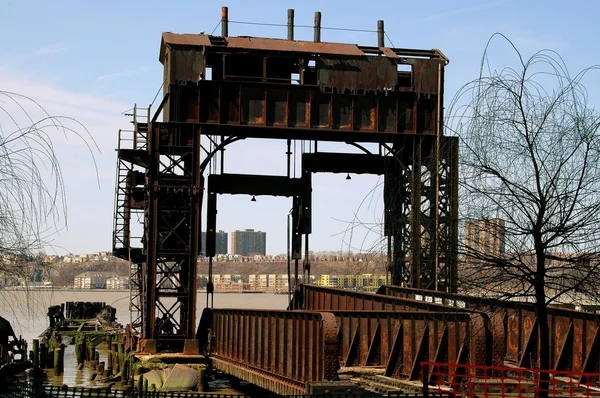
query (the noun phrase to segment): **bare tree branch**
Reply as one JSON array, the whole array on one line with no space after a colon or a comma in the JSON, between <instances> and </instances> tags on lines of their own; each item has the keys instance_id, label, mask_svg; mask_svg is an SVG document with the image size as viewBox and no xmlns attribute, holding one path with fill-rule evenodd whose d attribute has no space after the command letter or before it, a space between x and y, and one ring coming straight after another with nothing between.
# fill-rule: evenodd
<instances>
[{"instance_id":1,"label":"bare tree branch","mask_svg":"<svg viewBox=\"0 0 600 398\"><path fill-rule=\"evenodd\" d=\"M527 60L505 36L495 34L488 43L481 64L480 77L460 88L448 111L447 129L458 136L461 144L460 163L461 220L466 229L460 249L462 263L459 273L463 290L483 292L505 299L534 299L541 335L548 334L547 307L558 300L584 303L600 298L597 277L600 266L600 148L600 115L588 106L583 80L588 73L599 68L594 66L572 76L557 52L542 49ZM517 57L517 67L493 68L489 56L492 42L499 36L507 40ZM540 369L549 369L549 347L543 347L549 339L541 338Z\"/></svg>"}]
</instances>

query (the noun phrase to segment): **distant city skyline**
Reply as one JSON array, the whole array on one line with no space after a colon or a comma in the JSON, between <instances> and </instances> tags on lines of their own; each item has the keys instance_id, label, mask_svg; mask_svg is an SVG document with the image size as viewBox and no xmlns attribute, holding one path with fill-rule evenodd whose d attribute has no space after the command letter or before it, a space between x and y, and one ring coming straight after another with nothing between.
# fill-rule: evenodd
<instances>
[{"instance_id":1,"label":"distant city skyline","mask_svg":"<svg viewBox=\"0 0 600 398\"><path fill-rule=\"evenodd\" d=\"M222 230L218 230L215 235L215 252L218 256L218 254L228 254L228 233ZM207 237L207 232L201 232L201 248L199 252L200 255L206 255L207 245L206 247Z\"/></svg>"},{"instance_id":2,"label":"distant city skyline","mask_svg":"<svg viewBox=\"0 0 600 398\"><path fill-rule=\"evenodd\" d=\"M256 231L253 229L246 229L242 230L236 230L231 233L231 245L230 254L246 256L259 255L266 255L266 233L262 231Z\"/></svg>"}]
</instances>

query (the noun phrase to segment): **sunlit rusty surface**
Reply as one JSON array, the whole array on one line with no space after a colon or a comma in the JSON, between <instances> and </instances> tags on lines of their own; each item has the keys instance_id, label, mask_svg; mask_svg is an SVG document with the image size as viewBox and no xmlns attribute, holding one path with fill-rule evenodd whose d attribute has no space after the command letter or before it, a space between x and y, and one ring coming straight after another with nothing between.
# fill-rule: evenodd
<instances>
[{"instance_id":1,"label":"sunlit rusty surface","mask_svg":"<svg viewBox=\"0 0 600 398\"><path fill-rule=\"evenodd\" d=\"M463 355L467 352L477 353L477 347L487 343L487 329L485 316L468 313L444 313L401 311L334 311L339 329L339 347L340 363L345 367L364 366L381 366L386 368L386 376L413 379L417 377L421 362L428 358L436 358L449 363L466 363L486 365L486 355L470 357Z\"/></svg>"},{"instance_id":2,"label":"sunlit rusty surface","mask_svg":"<svg viewBox=\"0 0 600 398\"><path fill-rule=\"evenodd\" d=\"M335 318L332 314L306 311L280 311L229 309L205 309L202 316L201 327L198 333L202 345L209 336L208 329L213 334L211 356L232 367L250 372L243 379L257 384L256 378L261 377L265 379L264 384L271 380L279 380L299 390L309 382L337 380L338 359L337 354L337 326Z\"/></svg>"},{"instance_id":3,"label":"sunlit rusty surface","mask_svg":"<svg viewBox=\"0 0 600 398\"><path fill-rule=\"evenodd\" d=\"M539 363L539 336L537 330L537 319L534 304L500 300L393 286L382 286L377 293L387 296L394 296L404 299L419 299L428 302L437 302L455 308L463 308L487 313L492 321L494 357L500 357L509 364L525 367L537 367ZM549 335L551 354L550 362L552 369L580 372L594 372L600 369L600 317L596 314L561 308L550 307L548 311Z\"/></svg>"},{"instance_id":4,"label":"sunlit rusty surface","mask_svg":"<svg viewBox=\"0 0 600 398\"><path fill-rule=\"evenodd\" d=\"M319 86L334 88L341 91L347 90L351 91L358 90L394 90L398 82L398 73L395 60L394 62L386 57L365 57L362 59L349 59L329 57L321 57L318 62L319 69L318 80Z\"/></svg>"},{"instance_id":5,"label":"sunlit rusty surface","mask_svg":"<svg viewBox=\"0 0 600 398\"><path fill-rule=\"evenodd\" d=\"M341 140L348 139L348 135L341 135L337 132L381 132L413 135L417 134L436 135L435 121L437 112L434 101L423 99L416 99L412 93L404 91L391 91L386 96L364 95L354 95L347 91L327 93L322 91L317 87L307 87L296 85L281 87L274 85L257 86L249 83L202 81L193 86L174 86L170 91L170 103L169 118L174 122L186 122L210 125L220 125L243 136L245 127L262 127L299 130L324 131L315 137L325 140ZM361 87L363 80L339 79L336 73L323 74L328 77L327 84L337 85L349 88ZM377 86L387 84L385 78L374 76L370 84ZM383 135L374 139L378 141L390 140ZM282 134L282 130L271 130L273 135ZM269 130L263 129L263 134L269 134Z\"/></svg>"},{"instance_id":6,"label":"sunlit rusty surface","mask_svg":"<svg viewBox=\"0 0 600 398\"><path fill-rule=\"evenodd\" d=\"M423 301L363 292L334 288L323 287L314 285L303 285L303 297L302 308L306 310L317 311L342 311L347 310L352 311L357 310L372 311L412 311L441 312L468 312L468 310L457 308L453 308L436 303L425 302Z\"/></svg>"},{"instance_id":7,"label":"sunlit rusty surface","mask_svg":"<svg viewBox=\"0 0 600 398\"><path fill-rule=\"evenodd\" d=\"M304 311L300 310L278 311L231 309L207 310L203 312L198 337L205 347L210 346L210 354L219 369L275 392L301 390L306 383L338 380L337 371L341 365L347 367L384 367L386 376L408 380L417 380L420 376L420 362L430 360L441 361L454 364L489 365L485 348L489 343L489 322L485 315L465 312L391 311L356 311L350 310L318 311Z\"/></svg>"}]
</instances>

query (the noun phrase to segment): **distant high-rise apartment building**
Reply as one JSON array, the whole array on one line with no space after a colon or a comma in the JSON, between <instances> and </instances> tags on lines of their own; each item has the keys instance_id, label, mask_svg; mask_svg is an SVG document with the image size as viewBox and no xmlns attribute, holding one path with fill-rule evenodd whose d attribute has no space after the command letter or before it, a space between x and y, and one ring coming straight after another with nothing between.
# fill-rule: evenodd
<instances>
[{"instance_id":1,"label":"distant high-rise apartment building","mask_svg":"<svg viewBox=\"0 0 600 398\"><path fill-rule=\"evenodd\" d=\"M247 229L242 231L238 230L231 232L231 254L235 255L250 256L258 254L259 255L266 255L266 232L256 231L252 229Z\"/></svg>"},{"instance_id":2,"label":"distant high-rise apartment building","mask_svg":"<svg viewBox=\"0 0 600 398\"><path fill-rule=\"evenodd\" d=\"M464 241L467 256L471 255L475 257L486 256L497 256L502 255L505 251L505 224L504 220L494 218L489 219L480 219L467 221L465 225Z\"/></svg>"},{"instance_id":3,"label":"distant high-rise apartment building","mask_svg":"<svg viewBox=\"0 0 600 398\"><path fill-rule=\"evenodd\" d=\"M228 245L228 233L221 230L216 232L215 242L216 242L215 246L215 250L216 254L226 254L228 253L227 249ZM202 231L201 236L201 246L200 255L206 255L206 239L207 233Z\"/></svg>"}]
</instances>

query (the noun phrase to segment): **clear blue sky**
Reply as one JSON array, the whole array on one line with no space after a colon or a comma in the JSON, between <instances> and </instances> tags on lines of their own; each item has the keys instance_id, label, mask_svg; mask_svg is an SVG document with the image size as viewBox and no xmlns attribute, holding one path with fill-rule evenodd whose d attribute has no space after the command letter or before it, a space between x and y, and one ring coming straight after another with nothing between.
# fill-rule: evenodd
<instances>
[{"instance_id":1,"label":"clear blue sky","mask_svg":"<svg viewBox=\"0 0 600 398\"><path fill-rule=\"evenodd\" d=\"M375 30L377 19L384 19L386 31L394 47L440 49L452 60L446 70L446 104L461 85L476 77L482 52L489 37L495 32L502 32L512 40L526 56L544 47L559 51L572 72L600 62L596 40L600 33L598 18L600 5L592 1L457 1L402 2L396 1L301 1L230 1L226 3L203 1L60 1L0 0L0 31L2 55L0 59L0 90L14 91L31 96L52 113L76 117L89 129L100 149L96 156L99 185L96 181L94 166L82 143L74 138L55 137L64 175L68 204L68 228L53 239L58 251L78 253L110 249L112 236L116 142L118 128L128 128L128 118L119 114L136 103L146 105L152 101L162 82L162 66L158 60L161 32L193 33L212 32L220 20L221 5L229 6L229 20L277 23L286 23L286 9L295 8L296 24L312 25L315 11L322 11L322 26ZM366 223L377 223L381 218L380 189L368 194L378 183L377 177L355 176L349 182L342 175L317 175L314 180L314 232L310 239L313 250L359 250L377 240L379 228L369 233L363 227L344 234L348 221L356 218ZM263 198L251 203L248 196L220 197L218 228L226 231L251 228L267 231L267 252L274 254L285 252L285 222L292 201L287 199ZM248 142L236 143L227 152L226 172L285 174L285 147L281 142ZM285 38L287 28L232 24L229 29L230 36L244 35ZM323 30L321 40L376 45L376 34ZM506 44L498 42L493 53L499 66L508 52ZM296 39L312 40L312 29L296 29ZM591 99L597 97L597 86L588 85Z\"/></svg>"}]
</instances>

